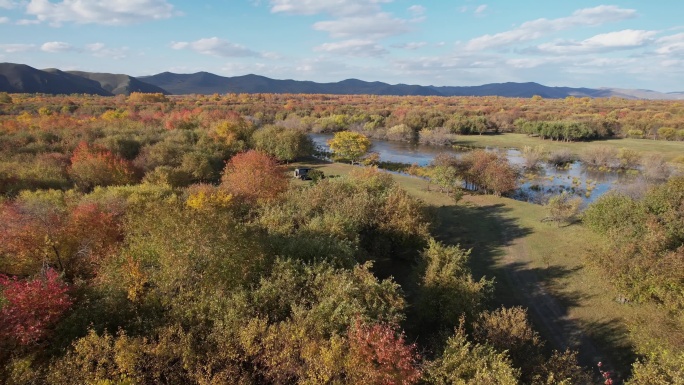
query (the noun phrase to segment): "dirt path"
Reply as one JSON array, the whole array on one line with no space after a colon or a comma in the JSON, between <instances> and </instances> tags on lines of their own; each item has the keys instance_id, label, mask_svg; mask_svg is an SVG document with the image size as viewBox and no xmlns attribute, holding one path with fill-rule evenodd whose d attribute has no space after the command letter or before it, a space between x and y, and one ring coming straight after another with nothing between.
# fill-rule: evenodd
<instances>
[{"instance_id":1,"label":"dirt path","mask_svg":"<svg viewBox=\"0 0 684 385\"><path fill-rule=\"evenodd\" d=\"M583 333L567 315L567 308L550 293L546 286L534 270L530 269L520 269L516 267L532 264L527 252L524 238L516 238L505 229L502 233L504 248L504 255L501 264L510 288L514 288L515 297L528 308L529 313L537 327L543 334L552 346L559 350L572 349L579 350L579 358L582 364L588 367L594 367L600 361L606 362L605 356L591 338Z\"/></svg>"},{"instance_id":2,"label":"dirt path","mask_svg":"<svg viewBox=\"0 0 684 385\"><path fill-rule=\"evenodd\" d=\"M479 273L491 277L496 275L498 299L508 306L518 304L528 308L528 313L536 328L547 341L549 347L562 351L571 349L579 351L578 359L583 366L594 369L599 361L610 365L599 344L584 332L580 321L570 318L567 306L560 297L555 296L552 290L547 285L548 280L547 271L536 266L528 249L530 230L523 227L518 218L510 214L510 209L503 204L497 203L472 201L463 209L443 207L440 215L439 238L448 243L465 243L467 247L473 247L473 258L480 258L478 264Z\"/></svg>"}]
</instances>

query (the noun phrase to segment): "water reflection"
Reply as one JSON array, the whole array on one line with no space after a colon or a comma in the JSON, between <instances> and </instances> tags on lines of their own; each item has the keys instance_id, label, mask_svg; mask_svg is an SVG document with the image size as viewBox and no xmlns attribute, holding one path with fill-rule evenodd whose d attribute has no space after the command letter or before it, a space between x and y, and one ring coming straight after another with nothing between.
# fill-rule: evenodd
<instances>
[{"instance_id":1,"label":"water reflection","mask_svg":"<svg viewBox=\"0 0 684 385\"><path fill-rule=\"evenodd\" d=\"M583 198L585 204L591 202L614 187L618 183L627 182L635 177L628 172L608 172L589 169L578 161L571 164L566 168L558 168L545 164L533 172L523 172L520 182L520 187L513 197L517 199L537 203L544 203L548 197L566 191ZM371 150L379 154L382 161L398 162L423 166L430 164L436 155L442 152L447 152L459 157L465 152L446 147L439 147L401 142L374 140ZM513 149L501 150L497 148L486 148L493 151L504 151L511 164L523 169L524 160L519 150ZM323 150L329 151L326 141L333 137L329 134L309 134L316 145Z\"/></svg>"}]
</instances>

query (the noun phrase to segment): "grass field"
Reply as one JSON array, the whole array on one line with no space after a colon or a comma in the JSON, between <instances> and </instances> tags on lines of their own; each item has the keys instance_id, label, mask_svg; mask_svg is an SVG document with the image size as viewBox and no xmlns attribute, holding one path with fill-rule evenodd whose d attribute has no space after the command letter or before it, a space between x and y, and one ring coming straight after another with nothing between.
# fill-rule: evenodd
<instances>
[{"instance_id":1,"label":"grass field","mask_svg":"<svg viewBox=\"0 0 684 385\"><path fill-rule=\"evenodd\" d=\"M547 140L543 140L537 137L531 137L524 134L510 133L495 135L477 135L459 136L456 145L480 147L488 147L521 148L525 146L543 146L550 151L566 148L578 155L579 155L588 149L600 146L609 146L617 149L624 148L634 150L646 154L651 154L653 153L662 155L666 160L670 161L679 156L684 155L684 142L671 142L658 140L640 139L615 139L599 140L588 142L562 142Z\"/></svg>"},{"instance_id":2,"label":"grass field","mask_svg":"<svg viewBox=\"0 0 684 385\"><path fill-rule=\"evenodd\" d=\"M427 181L407 176L395 175L397 182L410 193L436 208L436 222L434 232L438 239L446 243L472 248L471 265L475 276L495 277L496 284L494 305L521 305L526 306L540 333L556 348L575 347L583 351L582 360L585 365L593 365L599 360L610 361L618 372L627 373L637 351L653 343L676 349L684 345L683 321L679 320L679 325L660 309L650 304L627 304L616 301L620 294L589 262L593 250L600 247L601 239L579 224L562 227L540 221L546 215L543 206L493 196L467 195L456 205L450 197L435 191L428 191ZM322 170L327 175L344 175L354 168L350 165L320 162L311 165Z\"/></svg>"}]
</instances>

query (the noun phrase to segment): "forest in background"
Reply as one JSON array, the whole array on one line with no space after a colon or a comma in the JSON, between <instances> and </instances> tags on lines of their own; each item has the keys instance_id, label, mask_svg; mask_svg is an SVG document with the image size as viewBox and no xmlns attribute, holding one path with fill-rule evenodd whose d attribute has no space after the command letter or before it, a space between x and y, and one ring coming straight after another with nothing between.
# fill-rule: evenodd
<instances>
[{"instance_id":1,"label":"forest in background","mask_svg":"<svg viewBox=\"0 0 684 385\"><path fill-rule=\"evenodd\" d=\"M456 135L520 132L557 141L629 136L682 140L684 107L678 102L607 99L539 99L272 95L268 94L168 97L158 94L133 94L129 97L0 95L0 216L0 322L1 378L8 383L357 383L512 384L591 383L592 369L579 367L574 351L554 351L534 330L523 308L490 308L493 280L472 278L468 250L434 241L431 208L401 189L389 174L363 167L348 177L327 178L308 184L291 183L282 166L313 152L306 132L356 131L372 137L447 145ZM613 228L604 218L634 218L615 230L625 237L608 246L603 261L621 279L616 283L634 290L634 300L657 301L681 318L682 300L682 188L681 180L674 179L639 199L610 197L595 207L587 222L600 233ZM632 384L644 384L681 378L682 353L655 350L634 365ZM387 266L406 266L412 273L398 285ZM641 285L640 270L657 263L659 275ZM632 266L609 258L639 255ZM447 161L434 167L451 167Z\"/></svg>"}]
</instances>

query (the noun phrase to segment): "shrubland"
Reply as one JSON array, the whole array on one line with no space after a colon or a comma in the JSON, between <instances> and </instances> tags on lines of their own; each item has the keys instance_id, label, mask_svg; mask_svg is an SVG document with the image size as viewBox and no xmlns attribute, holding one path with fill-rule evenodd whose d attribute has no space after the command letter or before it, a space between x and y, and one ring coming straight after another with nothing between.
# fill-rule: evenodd
<instances>
[{"instance_id":1,"label":"shrubland","mask_svg":"<svg viewBox=\"0 0 684 385\"><path fill-rule=\"evenodd\" d=\"M680 129L682 109L675 103L658 101L648 108L637 102L621 100L387 97L271 94L173 97L134 94L127 99L84 96L13 95L0 106L0 382L18 384L114 383L118 384L229 383L510 384L587 383L587 372L577 364L576 353L547 350L521 308L491 308L492 279L472 276L469 250L435 240L431 208L402 189L389 174L364 166L347 176L296 184L287 180L283 164L312 154L306 131L352 131L338 139L356 139L359 146L341 144L342 158L356 162L367 148L360 131L378 137L446 143L451 136L516 130L516 121L581 120L580 127L621 135L623 129L642 129L646 135L659 128L640 124L653 110L669 110L655 121ZM636 202L612 196L616 204L599 202L584 215L585 224L615 237L611 252L596 257L635 300L658 301L674 311L681 311L677 263L681 258L680 180L671 180ZM473 151L460 160L441 157L426 172L445 192L455 195L461 181L471 188L502 196L515 188L516 171L495 152ZM661 352L636 364L633 383L649 383L651 378L676 378L680 355ZM652 279L638 280L646 266L657 274ZM658 178L659 162L653 160L653 179ZM629 258L629 270L619 258Z\"/></svg>"}]
</instances>

